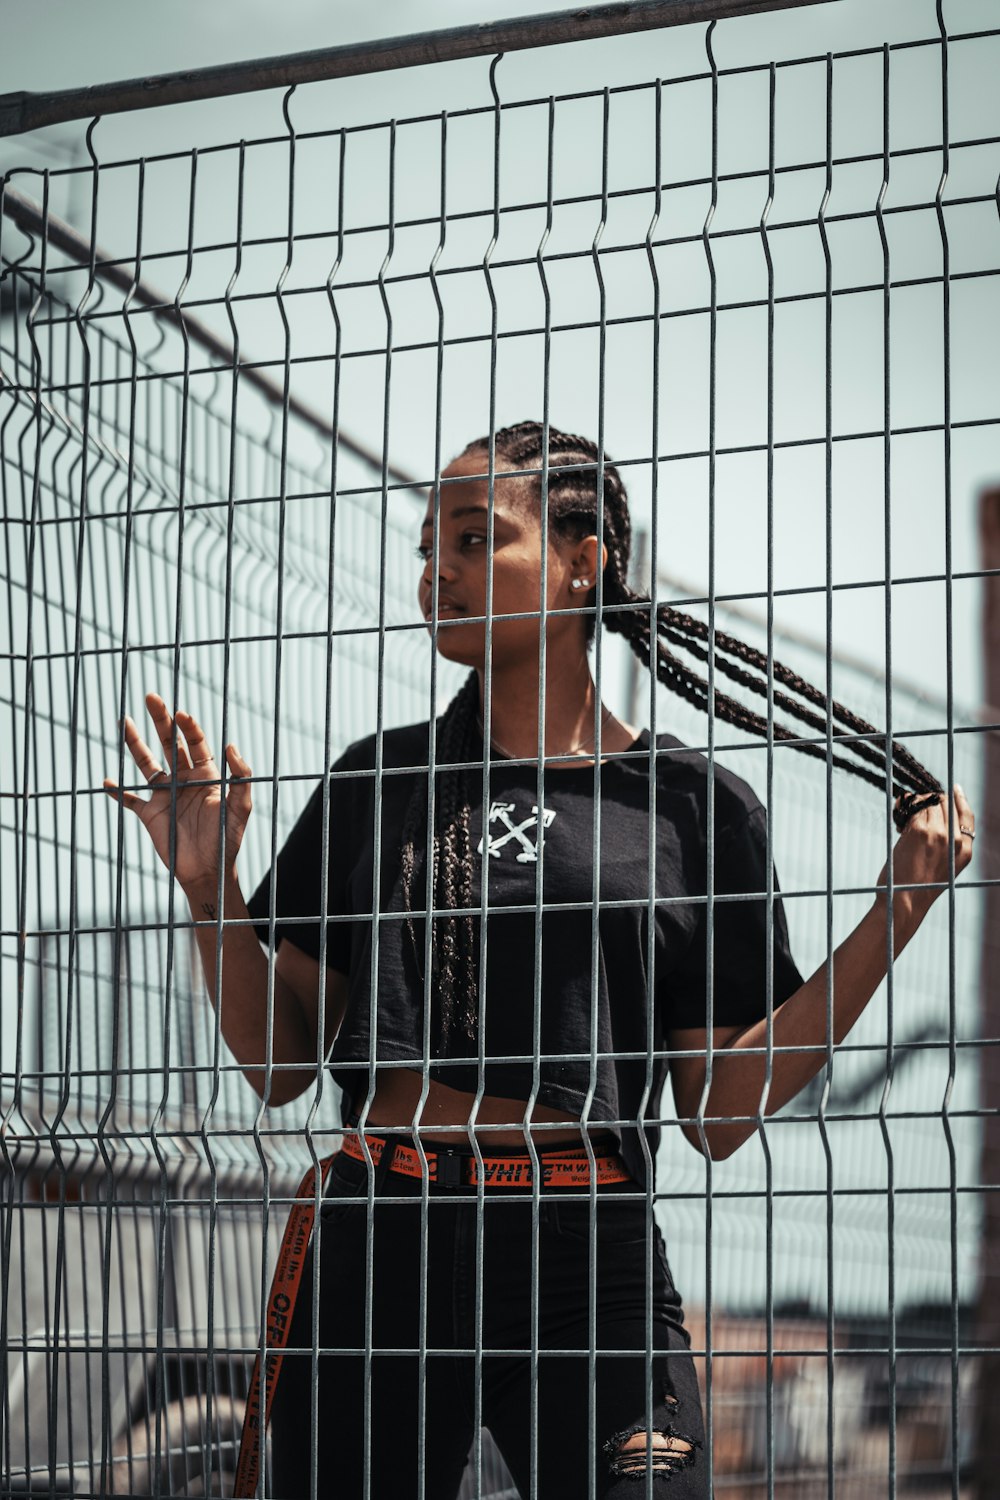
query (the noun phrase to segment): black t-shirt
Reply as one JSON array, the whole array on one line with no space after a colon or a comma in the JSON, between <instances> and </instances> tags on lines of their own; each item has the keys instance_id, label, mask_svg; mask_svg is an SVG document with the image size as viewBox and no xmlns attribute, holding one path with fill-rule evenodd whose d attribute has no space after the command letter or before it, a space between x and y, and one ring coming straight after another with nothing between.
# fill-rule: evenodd
<instances>
[{"instance_id":1,"label":"black t-shirt","mask_svg":"<svg viewBox=\"0 0 1000 1500\"><path fill-rule=\"evenodd\" d=\"M471 843L476 864L475 903L480 905L482 870L487 868L486 982L479 985L480 1028L485 1025L485 1093L524 1102L532 1089L537 1034L540 1103L579 1114L593 1088L588 1120L615 1132L632 1175L644 1181L643 1155L634 1121L658 1120L669 1030L707 1026L707 760L667 734L657 737L654 816L650 819L650 736L644 730L627 753L606 758L599 768L599 899L595 905L595 767L546 766L543 816L537 812L537 768L491 757L487 854L482 853L481 777L474 774ZM374 735L351 745L317 786L277 858L275 935L320 958L324 787L329 786L326 964L350 977L347 1009L330 1058L335 1080L357 1102L367 1093L370 1061L411 1061L418 1069L425 1052L425 988L420 971L424 934L422 915L414 919L416 943L405 925L399 875L402 828L414 786L427 793L427 723L383 733L381 793L376 787ZM744 781L716 766L712 982L714 1026L744 1026L765 1015L769 962L773 964L773 1004L778 1005L803 983L790 952L781 901L774 901L770 954L766 918L766 814ZM440 1056L434 1026L429 1027L430 1078L472 1093L478 1088L478 1041L465 1043L466 1055ZM262 941L267 943L271 882L268 874L247 903ZM536 891L539 840L544 840L541 929L538 933ZM648 1051L652 1050L651 1087L643 1110ZM660 1129L646 1124L649 1148L655 1154ZM650 860L655 868L655 898L651 899ZM372 976L377 974L377 1004L372 1004ZM373 918L376 866L379 896Z\"/></svg>"}]
</instances>

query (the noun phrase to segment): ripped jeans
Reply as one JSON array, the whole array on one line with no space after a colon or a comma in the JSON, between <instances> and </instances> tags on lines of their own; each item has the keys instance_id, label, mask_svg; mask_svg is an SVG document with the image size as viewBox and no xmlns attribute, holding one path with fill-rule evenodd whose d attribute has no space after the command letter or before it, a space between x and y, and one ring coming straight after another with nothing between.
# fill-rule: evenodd
<instances>
[{"instance_id":1,"label":"ripped jeans","mask_svg":"<svg viewBox=\"0 0 1000 1500\"><path fill-rule=\"evenodd\" d=\"M537 1420L532 1422L532 1190L487 1187L482 1222L482 1279L477 1289L477 1208L474 1188L431 1186L427 1220L424 1360L420 1356L421 1292L421 1183L396 1173L377 1172L371 1241L367 1229L368 1172L366 1166L340 1154L333 1167L290 1330L288 1349L275 1393L272 1421L272 1495L302 1500L310 1495L311 1454L316 1447L317 1496L353 1500L363 1494L367 1469L372 1500L416 1498L422 1447L425 1500L455 1500L473 1439L479 1326L481 1415L525 1500L586 1500L587 1496L634 1500L646 1495L703 1500L708 1494L698 1382L659 1229L649 1227L646 1199L631 1181L598 1188L596 1221L596 1360L590 1362L590 1204L579 1188L545 1187L541 1191L537 1240ZM317 1356L313 1357L313 1267L320 1260ZM371 1341L369 1426L366 1442L366 1334L370 1315ZM652 1390L647 1387L646 1342L652 1348ZM316 1420L313 1424L313 1368L317 1377ZM651 1317L646 1306L651 1264Z\"/></svg>"}]
</instances>

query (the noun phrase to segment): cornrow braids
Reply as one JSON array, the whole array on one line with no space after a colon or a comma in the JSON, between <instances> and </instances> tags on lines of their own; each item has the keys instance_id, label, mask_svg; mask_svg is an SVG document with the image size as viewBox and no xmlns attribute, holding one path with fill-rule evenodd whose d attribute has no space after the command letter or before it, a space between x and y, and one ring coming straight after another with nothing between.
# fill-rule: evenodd
<instances>
[{"instance_id":1,"label":"cornrow braids","mask_svg":"<svg viewBox=\"0 0 1000 1500\"><path fill-rule=\"evenodd\" d=\"M711 657L716 670L756 696L768 696L768 660L760 650L685 613L634 592L627 583L631 546L631 525L625 487L612 461L591 440L526 420L495 432L493 453L510 469L545 470L529 478L539 502L546 479L549 532L571 540L601 534L608 554L603 576L603 628L623 636L634 653L662 684L695 707L749 733L767 737L768 720L742 702L713 687L676 653L680 650L706 665ZM465 909L466 915L434 918L432 938L434 988L440 1017L442 1052L456 1031L473 1040L478 1020L477 947L473 914L474 884L470 834L472 776L455 765L472 759L478 706L478 680L473 672L438 723L438 761L456 766L440 774L431 851L434 865L429 888L436 912ZM899 802L892 815L900 832L916 812L935 803L944 789L905 747L893 741L887 754L883 735L872 725L778 661L771 662L773 702L780 711L814 733L826 734L827 716L851 734L837 737L832 763L884 791L888 782ZM402 839L402 891L405 911L413 911L413 892L427 839L425 797L418 786L407 810ZM827 749L784 722L772 721L771 735L810 756L826 761ZM467 445L464 454L490 451L486 436ZM596 613L586 616L586 636L590 641L596 628ZM412 942L417 947L412 918L407 918Z\"/></svg>"}]
</instances>

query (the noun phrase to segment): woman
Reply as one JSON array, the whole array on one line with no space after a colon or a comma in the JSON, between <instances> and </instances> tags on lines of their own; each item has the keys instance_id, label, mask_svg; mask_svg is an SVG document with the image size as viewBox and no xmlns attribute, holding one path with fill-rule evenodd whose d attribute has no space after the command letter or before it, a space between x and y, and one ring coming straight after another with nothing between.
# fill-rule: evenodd
<instances>
[{"instance_id":1,"label":"woman","mask_svg":"<svg viewBox=\"0 0 1000 1500\"><path fill-rule=\"evenodd\" d=\"M154 793L148 800L105 784L139 814L165 863L175 818L174 872L191 904L210 994L216 994L217 892L223 891L222 1031L255 1088L276 1106L309 1089L325 1056L344 1092L346 1133L332 1170L292 1324L273 1414L274 1494L361 1494L367 1467L373 1497L414 1495L422 1463L428 1498L455 1496L473 1434L477 1368L482 1413L524 1496L634 1496L636 1478L675 1498L708 1493L698 1389L681 1311L651 1208L660 1096L668 1063L679 1120L693 1146L722 1158L754 1132L764 1090L769 1000L774 1051L766 1114L788 1102L825 1062L827 968L803 982L791 956L780 900L770 903L765 813L745 783L663 734L655 742L598 705L587 654L598 611L670 688L706 708L708 687L672 647L707 661L705 626L629 591L629 516L621 477L587 440L519 423L473 444L448 468L421 530L419 602L440 654L473 670L442 718L354 743L319 784L278 858L276 872L244 903L234 866L250 807L250 767L230 744L227 790L198 723L152 694L146 701L170 769L164 769L127 719L125 742ZM936 781L899 745L886 766L884 738L836 703L829 710L853 734L838 742L834 762L897 794L893 952L903 949L947 880L971 858L974 817L959 787L951 810ZM870 911L834 954L833 1042L843 1039L887 971L885 870ZM776 666L775 706L805 727L774 726L774 737L825 758L826 699L813 687ZM766 663L759 653L717 633L716 671L761 694ZM715 713L764 735L766 720L718 692ZM539 797L539 679L544 669L544 788ZM268 959L257 938L274 947L271 1037ZM225 866L219 871L221 796L225 795ZM484 787L483 717L492 742ZM491 528L487 471L496 470ZM495 616L488 658L485 615Z\"/></svg>"}]
</instances>

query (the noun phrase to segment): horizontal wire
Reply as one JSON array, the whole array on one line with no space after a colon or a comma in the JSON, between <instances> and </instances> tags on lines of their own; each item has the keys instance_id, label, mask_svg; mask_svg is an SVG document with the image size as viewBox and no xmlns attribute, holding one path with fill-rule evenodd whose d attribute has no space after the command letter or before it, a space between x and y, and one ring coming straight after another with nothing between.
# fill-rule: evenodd
<instances>
[{"instance_id":1,"label":"horizontal wire","mask_svg":"<svg viewBox=\"0 0 1000 1500\"><path fill-rule=\"evenodd\" d=\"M659 1061L702 1057L703 1050L668 1045L638 1050L625 1048L598 1051L597 1058L607 1061L640 1061L648 1056ZM78 1080L123 1077L134 1079L163 1076L161 1063L143 1066L132 1064L72 1068L72 1076ZM921 1035L894 1042L894 1050L901 1053L946 1051L949 1045L947 1033L938 1038ZM884 1054L884 1041L846 1041L838 1047L838 1055L868 1056ZM171 1071L181 1076L215 1075L216 1063L171 1062ZM790 1054L822 1054L825 1044L773 1043L773 1051ZM61 1077L66 1069L54 1065L52 1069L23 1067L20 1077L38 1082ZM970 1050L1000 1046L1000 1038L978 1035L956 1039L956 1046ZM589 1061L591 1054L549 1053L542 1051L538 1054L542 1062ZM316 1061L282 1063L283 1071L316 1074ZM521 1064L533 1061L534 1053L522 1054L497 1054L496 1061L508 1064ZM218 1072L238 1076L243 1070L244 1064L219 1062ZM565 1122L536 1121L529 1128L544 1131L560 1129ZM763 1044L756 1047L740 1047L742 1056L766 1056L767 1048ZM387 1058L387 1066L404 1068L413 1058ZM272 1127L276 1135L288 1133L297 1138L298 1126L284 1128ZM444 1066L462 1066L467 1059L440 1059ZM219 1128L219 1133L228 1136L234 1128L242 1135L245 1126ZM4 1069L0 1074L0 1080L10 1082L15 1075ZM484 1130L507 1129L505 1124L482 1125ZM330 1127L330 1133L341 1134L346 1127ZM928 1111L929 1117L937 1117L940 1111ZM420 1126L432 1131L441 1127ZM361 1066L356 1060L350 1066ZM627 1125L628 1121L612 1122Z\"/></svg>"},{"instance_id":2,"label":"horizontal wire","mask_svg":"<svg viewBox=\"0 0 1000 1500\"><path fill-rule=\"evenodd\" d=\"M707 895L687 894L673 897L606 898L542 903L542 913L592 912L596 904L601 911L632 910L645 904L658 910L700 908L709 902ZM355 923L406 923L411 915L405 911L382 911L304 916L275 916L275 930L315 925L320 919L333 926ZM265 924L267 919L226 917L196 921L177 918L171 922L129 921L127 930L132 933L214 928L221 923L226 929L255 928ZM871 897L884 892L884 888L873 884L808 888L782 887L782 900L795 901L825 897ZM66 934L61 927L26 927L22 929L0 928L0 938L51 938ZM744 904L766 900L766 891L754 893L717 893L713 899L720 904ZM482 908L480 902L473 906L434 907L427 913L433 917L478 916ZM539 909L536 901L491 907L494 915L536 915ZM933 882L894 882L894 890L945 891L952 889L949 880ZM961 891L990 890L1000 885L1000 877L963 877ZM77 924L72 930L79 936L94 936L114 932L116 928L98 924ZM457 1059L439 1058L434 1063L444 1065ZM109 794L101 788L96 794L107 799Z\"/></svg>"},{"instance_id":3,"label":"horizontal wire","mask_svg":"<svg viewBox=\"0 0 1000 1500\"><path fill-rule=\"evenodd\" d=\"M625 253L646 254L646 240L601 246L598 250L568 250L547 252L546 266ZM210 307L274 299L270 288L255 292L234 293L228 298L193 298L182 303L181 315ZM150 301L129 309L129 319L178 313L173 298L159 303ZM701 233L695 233L650 238L649 249L667 249L700 243ZM935 200L882 206L881 216L936 212ZM825 215L825 224L841 224L877 218L876 207ZM945 209L994 203L992 192L941 199ZM498 259L491 263L491 270L521 269L536 265L535 254ZM759 235L759 225L711 230L712 241ZM427 269L384 276L386 286L428 281ZM815 225L815 218L779 220L769 223L769 232L799 230ZM481 267L472 263L435 268L436 277L481 274ZM294 238L295 245L341 238L338 230L302 232ZM122 317L120 308L97 309L84 315L87 326ZM96 262L98 271L131 270L130 258L104 258ZM214 255L233 251L237 246L221 240L195 249L195 255ZM186 258L186 249L145 252L143 262ZM283 297L327 294L325 283L283 290ZM385 234L387 226L374 224L364 227L344 228L343 237ZM372 288L372 279L337 281L337 294ZM448 224L488 217L490 210L457 211L448 216ZM70 310L64 319L36 317L35 328L75 323L75 314ZM600 202L599 196L583 194L559 201L566 207ZM262 237L255 241L244 241L242 246L272 247L285 243L280 237ZM80 274L82 266L46 267L46 282L55 274ZM620 197L655 196L656 186L621 190ZM968 149L1000 144L1000 137L986 137L962 143ZM528 203L504 208L505 213L540 211L544 204ZM30 262L18 263L17 274L29 280L37 275L37 268ZM687 182L662 186L677 191L708 185L698 178ZM760 171L732 174L732 181L761 176ZM414 220L395 228L420 228L433 221ZM777 170L818 171L820 163ZM881 157L843 159L845 165ZM951 279L959 279L964 273L953 273ZM776 304L788 299L777 295Z\"/></svg>"},{"instance_id":4,"label":"horizontal wire","mask_svg":"<svg viewBox=\"0 0 1000 1500\"><path fill-rule=\"evenodd\" d=\"M828 57L835 61L869 57L881 59L887 44L890 53L940 47L940 35L855 48L774 61L774 67L779 70L801 66L826 66ZM497 109L508 112L528 108L548 108L550 101L560 104L603 99L605 89L589 89L527 98L494 105L468 106L448 112L450 121L479 116L493 116ZM435 112L329 129L296 132L297 143L333 138L341 134L352 135L416 125L440 125L440 114ZM609 87L607 91L611 97L711 81L714 75L710 69L692 73ZM246 147L287 146L287 134L205 145L198 148L201 158ZM164 162L189 159L190 150L178 150L141 157L117 158L101 164L101 171L106 171ZM770 73L771 62L732 65L714 70L718 78ZM949 34L949 46L1000 37L1000 28L983 28ZM81 173L88 168L66 167L48 169L50 179ZM941 151L939 145L914 149ZM871 159L882 161L882 153L877 153ZM762 168L757 175L767 176L767 170ZM825 158L817 165L825 170ZM720 173L718 181L726 180Z\"/></svg>"},{"instance_id":5,"label":"horizontal wire","mask_svg":"<svg viewBox=\"0 0 1000 1500\"><path fill-rule=\"evenodd\" d=\"M4 382L11 393L31 396L39 390L51 394L76 392L83 389L81 382L24 385ZM766 296L718 303L717 312L742 312L766 309L770 303ZM572 334L595 331L600 327L599 320L583 319L570 323L552 323L551 334ZM774 295L774 306L801 304L826 299L822 290ZM903 278L890 284L891 291L944 285L941 275L928 276ZM659 313L660 321L707 316L710 310L707 304L695 304ZM833 289L833 298L885 292L883 282L867 282ZM619 328L653 324L652 314L640 313L607 318L604 326ZM948 284L1000 276L1000 267L950 273ZM490 342L491 334L453 335L442 340L445 347L467 347ZM258 373L285 366L285 359L241 360L239 370ZM497 339L538 338L545 330L535 325L498 331ZM417 354L437 349L436 339L394 345L394 353ZM333 355L326 353L290 356L290 367L310 366L333 361ZM339 360L374 359L385 354L378 346L340 352ZM231 364L191 366L191 378L231 373ZM131 384L127 376L96 378L89 383L89 390ZM152 380L178 380L183 372L176 370L150 372L136 378L140 385ZM222 299L214 298L184 304L192 309L224 305ZM315 286L286 292L285 296L324 294L325 288ZM244 294L247 301L273 301L273 294L264 291ZM69 319L39 319L38 326L68 326ZM994 203L993 193L969 197L968 203ZM96 312L92 319L120 319L120 311ZM533 256L509 263L519 270L533 265ZM861 213L844 216L852 222L873 218L875 214ZM632 254L644 253L644 247L638 243L620 247ZM697 243L700 236L684 236L671 243L678 244ZM163 309L147 307L129 316L139 317L143 311L155 315ZM356 282L355 289L373 289L374 281ZM751 234L748 228L713 235ZM404 279L423 282L425 277L417 273ZM408 482L396 480L392 488L409 487ZM796 229L812 225L812 220L794 224ZM473 274L474 267L461 267L461 274ZM934 205L921 205L919 211L931 212Z\"/></svg>"},{"instance_id":6,"label":"horizontal wire","mask_svg":"<svg viewBox=\"0 0 1000 1500\"><path fill-rule=\"evenodd\" d=\"M627 457L613 461L617 470L708 459L707 448L661 453L655 457ZM158 521L180 513L180 507L160 505L146 509L138 505L131 510L88 510L88 521L125 520L131 515ZM942 423L922 423L890 428L889 437L919 436L943 432ZM833 443L883 440L886 435L882 429L863 429L833 435ZM767 452L767 443L718 445L716 455L731 457ZM822 445L826 439L817 436L774 441L773 450L793 450ZM389 491L431 488L438 481L443 486L464 481L441 475L440 480L415 478L404 485L388 485ZM951 421L951 431L986 428L1000 424L1000 416ZM191 501L184 505L184 515L227 510L229 501ZM379 488L365 485L338 489L338 500L379 496ZM765 590L712 594L714 601L767 599ZM285 498L290 503L330 499L328 489L288 493ZM232 502L237 509L264 505L278 497L268 494L239 497ZM37 529L78 523L78 516L37 518ZM982 568L950 573L951 578L974 578L994 576L999 569ZM926 582L945 578L944 574L919 574L890 579L889 583ZM886 579L832 584L833 590L886 584ZM816 587L774 589L774 598L818 591ZM537 474L535 469L505 471L509 477ZM708 594L690 597L690 602L708 602ZM604 604L601 610L622 609L629 606ZM567 471L588 466L567 464L559 466ZM580 606L577 611L593 610L595 606ZM817 587L825 593L825 584Z\"/></svg>"},{"instance_id":7,"label":"horizontal wire","mask_svg":"<svg viewBox=\"0 0 1000 1500\"><path fill-rule=\"evenodd\" d=\"M416 1345L391 1345L382 1341L378 1346L318 1345L318 1351L346 1357L369 1353L377 1359L402 1355L416 1355L419 1351ZM79 1346L79 1351L107 1349L115 1355L133 1352L159 1353L160 1345L113 1339L106 1345L88 1344ZM946 1358L951 1354L951 1346L915 1343L900 1345L898 1358L931 1356ZM443 1347L425 1346L428 1357L472 1359L476 1349L457 1344ZM782 1358L827 1358L826 1346L781 1346L778 1352ZM832 1352L840 1360L866 1359L885 1351L867 1344L853 1349L839 1344ZM696 1357L703 1357L707 1351L692 1340L690 1347L657 1349L657 1358L684 1360L689 1353ZM586 1356L586 1346L564 1347L545 1344L541 1357L580 1359ZM528 1358L531 1349L517 1346L491 1345L484 1351L489 1358ZM746 1359L749 1351L741 1344L730 1348L724 1342L711 1346L712 1357ZM1000 1352L1000 1346L984 1344L961 1344L960 1353L964 1356L989 1356ZM240 1343L228 1341L219 1351L251 1357L258 1353L259 1343ZM636 1349L601 1345L601 1357L634 1361ZM204 1346L171 1343L168 1353L179 1356L204 1356ZM389 1203L414 1202L413 1198L399 1199L386 1198ZM59 1333L58 1348L64 1348L66 1335ZM303 1353L313 1353L313 1344L303 1346ZM46 1344L32 1345L28 1348L46 1349ZM855 1478L858 1471L851 1469L851 1477ZM47 1468L31 1471L49 1473ZM476 1201L455 1198L448 1201ZM719 1198L728 1196L720 1189ZM71 1351L75 1351L78 1345L70 1344ZM809 1473L815 1479L815 1469Z\"/></svg>"}]
</instances>

